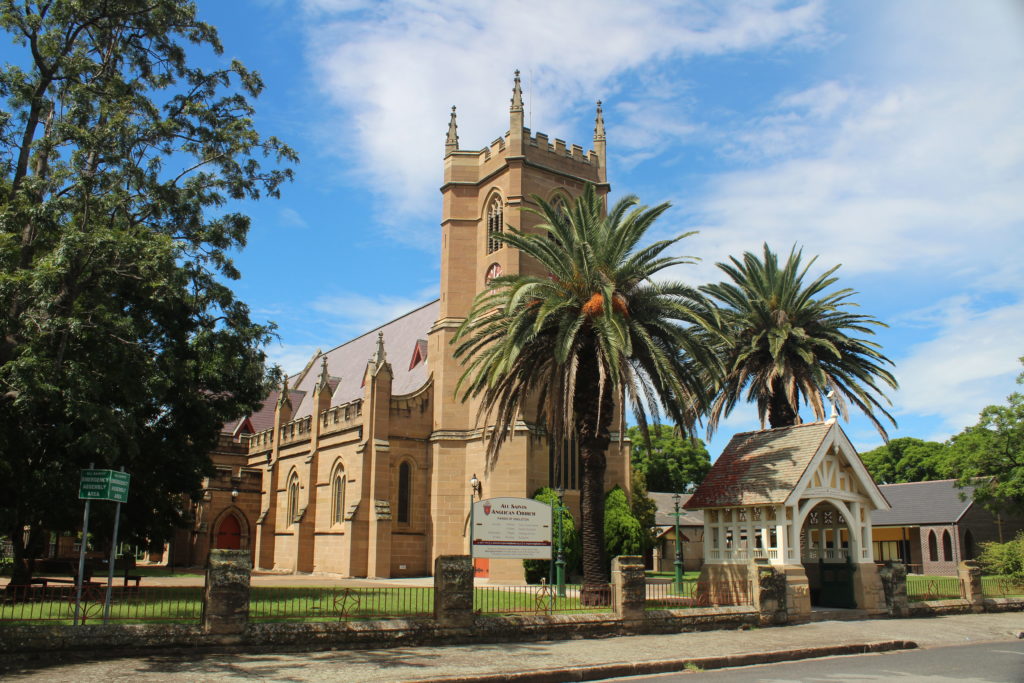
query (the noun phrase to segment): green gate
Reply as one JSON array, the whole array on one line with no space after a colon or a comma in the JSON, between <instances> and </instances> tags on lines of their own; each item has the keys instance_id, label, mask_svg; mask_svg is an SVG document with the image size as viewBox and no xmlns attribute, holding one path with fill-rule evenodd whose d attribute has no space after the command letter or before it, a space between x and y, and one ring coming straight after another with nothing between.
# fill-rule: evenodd
<instances>
[{"instance_id":1,"label":"green gate","mask_svg":"<svg viewBox=\"0 0 1024 683\"><path fill-rule=\"evenodd\" d=\"M856 567L848 557L846 563L826 563L819 559L819 569L821 580L821 587L819 597L819 605L823 607L850 608L857 608L854 593L854 574Z\"/></svg>"}]
</instances>

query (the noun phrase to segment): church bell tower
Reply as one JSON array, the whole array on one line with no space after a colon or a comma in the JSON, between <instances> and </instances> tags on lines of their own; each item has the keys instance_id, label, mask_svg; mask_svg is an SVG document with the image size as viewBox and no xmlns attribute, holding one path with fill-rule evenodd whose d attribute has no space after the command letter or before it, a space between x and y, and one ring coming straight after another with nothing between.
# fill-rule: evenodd
<instances>
[{"instance_id":1,"label":"church bell tower","mask_svg":"<svg viewBox=\"0 0 1024 683\"><path fill-rule=\"evenodd\" d=\"M483 482L483 496L530 496L537 487L548 484L546 447L531 447L527 436L513 438L503 446L499 464L491 472L485 462L481 425L477 424L477 403L459 401L454 392L464 368L452 355L450 342L470 310L474 298L492 276L521 272L531 267L515 248L502 244L494 235L510 228L529 231L541 218L522 209L534 205L534 195L553 203L571 204L589 182L602 196L608 193L605 132L601 103L597 103L593 148L589 151L524 127L523 96L519 74L516 70L509 113L509 130L482 149L468 150L460 147L455 106L451 112L444 149L444 176L442 192L440 312L430 334L428 359L434 381L431 508L434 522L433 555L467 552L468 546L451 540L464 537L465 516L468 512L467 481L476 473Z\"/></svg>"}]
</instances>

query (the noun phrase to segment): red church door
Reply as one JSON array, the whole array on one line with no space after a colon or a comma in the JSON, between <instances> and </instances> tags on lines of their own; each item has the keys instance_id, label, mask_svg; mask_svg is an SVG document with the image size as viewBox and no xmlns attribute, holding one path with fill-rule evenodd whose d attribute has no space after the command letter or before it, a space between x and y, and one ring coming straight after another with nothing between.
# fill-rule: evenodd
<instances>
[{"instance_id":1,"label":"red church door","mask_svg":"<svg viewBox=\"0 0 1024 683\"><path fill-rule=\"evenodd\" d=\"M241 531L239 521L235 515L229 513L221 522L217 534L215 547L221 549L241 549Z\"/></svg>"}]
</instances>

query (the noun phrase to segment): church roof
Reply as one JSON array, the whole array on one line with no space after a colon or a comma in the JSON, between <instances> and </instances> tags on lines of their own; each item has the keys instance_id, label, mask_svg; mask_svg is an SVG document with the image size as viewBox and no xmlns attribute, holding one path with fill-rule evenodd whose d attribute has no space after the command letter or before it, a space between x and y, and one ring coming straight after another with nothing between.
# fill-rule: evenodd
<instances>
[{"instance_id":1,"label":"church roof","mask_svg":"<svg viewBox=\"0 0 1024 683\"><path fill-rule=\"evenodd\" d=\"M955 479L882 485L878 487L893 506L891 510L873 510L872 515L872 524L876 526L894 526L928 524L947 524L957 522L973 503L974 486L968 486L961 489L956 486ZM966 499L961 499L961 493L965 495Z\"/></svg>"},{"instance_id":2,"label":"church roof","mask_svg":"<svg viewBox=\"0 0 1024 683\"><path fill-rule=\"evenodd\" d=\"M833 422L816 422L793 426L735 434L712 467L701 485L685 505L689 509L757 505L783 504L795 488L833 426Z\"/></svg>"},{"instance_id":3,"label":"church roof","mask_svg":"<svg viewBox=\"0 0 1024 683\"><path fill-rule=\"evenodd\" d=\"M331 406L340 405L362 397L364 374L367 362L376 350L378 332L383 332L385 350L393 372L392 395L402 395L412 393L423 386L428 379L428 364L423 361L410 368L410 360L420 340L426 339L431 327L438 317L440 300L435 300L322 354L315 355L304 371L289 377L289 383L296 390L304 392L302 400L293 404L293 418L305 417L312 413L314 387L318 379L321 356L325 354L333 391Z\"/></svg>"}]
</instances>

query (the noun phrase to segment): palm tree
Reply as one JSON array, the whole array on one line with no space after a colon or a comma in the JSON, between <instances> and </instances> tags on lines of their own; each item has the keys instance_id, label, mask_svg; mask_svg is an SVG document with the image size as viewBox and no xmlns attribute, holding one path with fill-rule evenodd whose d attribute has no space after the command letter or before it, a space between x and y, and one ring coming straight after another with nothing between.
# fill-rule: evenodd
<instances>
[{"instance_id":1,"label":"palm tree","mask_svg":"<svg viewBox=\"0 0 1024 683\"><path fill-rule=\"evenodd\" d=\"M747 251L741 260L730 256L731 264L716 264L732 281L704 286L700 289L719 305L718 328L711 339L724 373L714 387L708 423L709 434L713 432L721 417L729 415L746 390L746 400L756 402L762 425L767 421L772 428L798 424L800 401L807 403L818 421L825 418L824 396L829 396L844 418L848 420L847 403L852 403L871 420L886 441L887 433L875 415L876 410L896 427L896 422L879 401L892 405L879 388L880 382L897 389L897 381L885 366L893 363L881 353L879 344L854 335L872 335L875 327L886 325L870 315L851 313L853 289L827 290L839 279L833 275L840 266L832 267L805 286L804 279L816 256L801 268L802 252L794 247L781 269L776 256L765 243L762 258Z\"/></svg>"},{"instance_id":2,"label":"palm tree","mask_svg":"<svg viewBox=\"0 0 1024 683\"><path fill-rule=\"evenodd\" d=\"M535 274L515 274L495 278L475 299L472 309L453 341L465 367L457 391L464 401L476 396L481 399L480 417L485 424L494 419L486 453L491 464L518 418L536 405L537 419L553 443L560 444L572 433L578 441L581 463L581 524L585 599L594 601L608 579L603 556L603 487L613 414L628 399L639 422L646 427L649 412L656 423L662 408L679 424L692 425L706 406L701 379L693 365L711 360L690 328L694 322L704 324L710 308L698 291L677 281L651 281L654 274L692 259L662 255L686 235L637 247L655 220L670 207L667 203L648 209L631 196L621 199L605 217L603 200L589 185L572 207L555 207L535 196L541 223L529 234L509 227L500 239L525 254ZM624 426L621 409L618 424L621 435Z\"/></svg>"}]
</instances>

